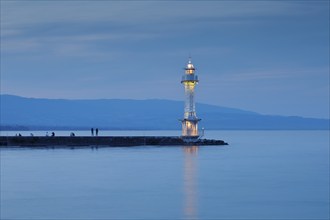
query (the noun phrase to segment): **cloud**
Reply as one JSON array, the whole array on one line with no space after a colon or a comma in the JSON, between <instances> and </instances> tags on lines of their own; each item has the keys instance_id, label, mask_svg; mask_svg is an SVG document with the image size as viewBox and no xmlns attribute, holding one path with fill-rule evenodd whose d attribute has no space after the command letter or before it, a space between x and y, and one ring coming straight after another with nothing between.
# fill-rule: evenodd
<instances>
[{"instance_id":1,"label":"cloud","mask_svg":"<svg viewBox=\"0 0 330 220\"><path fill-rule=\"evenodd\" d=\"M81 1L77 2L73 1L68 2L62 1L28 1L18 2L4 1L1 8L2 16L1 23L4 30L10 29L31 28L45 24L52 26L52 24L57 23L61 24L65 23L78 24L78 23L87 25L92 24L98 26L98 23L122 26L128 25L131 29L135 25L139 26L150 27L160 30L168 24L173 27L189 28L199 23L210 23L219 22L223 24L245 23L252 20L260 22L260 17L282 16L296 14L302 12L301 7L297 7L296 3L277 1L228 2L206 1L208 2L196 1L181 1L177 2L173 1L140 1L136 2L132 1L126 1L122 2L116 1Z\"/></svg>"},{"instance_id":2,"label":"cloud","mask_svg":"<svg viewBox=\"0 0 330 220\"><path fill-rule=\"evenodd\" d=\"M2 44L2 53L14 53L27 51L30 52L40 47L41 45L38 41L31 39L19 39L21 40L16 40L4 41Z\"/></svg>"},{"instance_id":3,"label":"cloud","mask_svg":"<svg viewBox=\"0 0 330 220\"><path fill-rule=\"evenodd\" d=\"M248 84L252 83L254 84L269 82L267 83L284 82L288 83L295 82L297 83L303 79L305 83L306 81L313 82L313 80L317 80L321 83L327 82L327 78L329 81L329 68L325 67L319 67L317 68L307 68L301 69L297 68L277 69L276 68L266 69L251 70L246 69L244 72L236 70L237 71L225 72L217 75L217 76L213 75L208 78L211 79L215 78L220 81L224 84L231 85L236 84L234 85ZM206 83L209 85L218 85L218 81L210 80Z\"/></svg>"},{"instance_id":4,"label":"cloud","mask_svg":"<svg viewBox=\"0 0 330 220\"><path fill-rule=\"evenodd\" d=\"M208 30L218 31L222 25L242 25L259 23L264 21L262 18L290 15L304 12L304 5L290 2L276 1L221 2L213 1L209 2L195 1L141 1L126 1L122 2L116 1L72 1L68 2L62 1L4 1L1 8L1 34L6 53L29 52L37 51L41 52L46 51L53 53L76 55L80 58L82 54L106 54L99 45L104 44L146 41L176 37L180 39L186 37L188 41L192 35L197 31L201 33ZM61 53L67 49L67 53Z\"/></svg>"}]
</instances>

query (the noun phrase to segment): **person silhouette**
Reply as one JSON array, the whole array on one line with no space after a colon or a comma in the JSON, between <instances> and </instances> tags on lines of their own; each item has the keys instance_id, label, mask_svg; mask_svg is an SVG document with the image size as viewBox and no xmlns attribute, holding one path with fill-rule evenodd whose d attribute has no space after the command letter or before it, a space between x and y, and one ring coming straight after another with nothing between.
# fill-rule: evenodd
<instances>
[{"instance_id":1,"label":"person silhouette","mask_svg":"<svg viewBox=\"0 0 330 220\"><path fill-rule=\"evenodd\" d=\"M94 136L94 130L95 129L91 128L91 135Z\"/></svg>"},{"instance_id":2,"label":"person silhouette","mask_svg":"<svg viewBox=\"0 0 330 220\"><path fill-rule=\"evenodd\" d=\"M95 131L96 132L96 136L98 136L98 133L99 129L97 127Z\"/></svg>"}]
</instances>

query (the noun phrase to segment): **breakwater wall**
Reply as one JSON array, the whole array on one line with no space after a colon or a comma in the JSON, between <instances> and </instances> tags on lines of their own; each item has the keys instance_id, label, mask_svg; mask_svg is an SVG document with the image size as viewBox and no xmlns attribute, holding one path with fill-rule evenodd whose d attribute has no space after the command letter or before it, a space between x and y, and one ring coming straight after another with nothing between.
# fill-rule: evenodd
<instances>
[{"instance_id":1,"label":"breakwater wall","mask_svg":"<svg viewBox=\"0 0 330 220\"><path fill-rule=\"evenodd\" d=\"M52 137L50 136L0 136L0 147L13 147L11 146L20 147L76 147L95 146L114 147L133 146L156 145L154 146L169 145L171 146L180 145L227 145L227 143L221 140L199 139L192 140L184 139L180 137L170 136L102 136L94 137L77 136L73 137L57 136Z\"/></svg>"}]
</instances>

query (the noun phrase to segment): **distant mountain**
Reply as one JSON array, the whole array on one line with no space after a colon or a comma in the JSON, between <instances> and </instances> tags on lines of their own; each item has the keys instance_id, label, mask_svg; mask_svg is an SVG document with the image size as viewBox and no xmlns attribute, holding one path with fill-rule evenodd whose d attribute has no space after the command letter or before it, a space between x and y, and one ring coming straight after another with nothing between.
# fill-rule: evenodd
<instances>
[{"instance_id":1,"label":"distant mountain","mask_svg":"<svg viewBox=\"0 0 330 220\"><path fill-rule=\"evenodd\" d=\"M9 95L0 95L0 125L2 129L27 128L33 129L50 127L62 129L67 128L83 128L97 127L104 129L180 129L180 123L178 120L183 116L183 102L179 101L161 100L126 100L116 99L82 100L46 99L26 98ZM309 118L276 116L262 115L254 112L237 109L197 103L197 114L202 120L199 126L208 129L329 129L329 120Z\"/></svg>"}]
</instances>

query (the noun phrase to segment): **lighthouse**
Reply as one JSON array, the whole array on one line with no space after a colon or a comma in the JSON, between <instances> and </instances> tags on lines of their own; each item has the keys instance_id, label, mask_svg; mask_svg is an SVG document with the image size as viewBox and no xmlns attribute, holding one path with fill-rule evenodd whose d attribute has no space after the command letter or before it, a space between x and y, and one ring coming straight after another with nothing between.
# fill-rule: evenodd
<instances>
[{"instance_id":1,"label":"lighthouse","mask_svg":"<svg viewBox=\"0 0 330 220\"><path fill-rule=\"evenodd\" d=\"M185 95L184 118L181 120L182 124L182 136L183 138L192 139L196 139L199 137L198 130L198 123L201 119L197 118L195 107L195 99L194 95L195 91L195 86L197 85L198 81L198 77L199 76L195 75L195 70L194 66L191 61L191 58L189 58L188 62L185 68L185 73L182 77L181 83L184 85Z\"/></svg>"}]
</instances>

